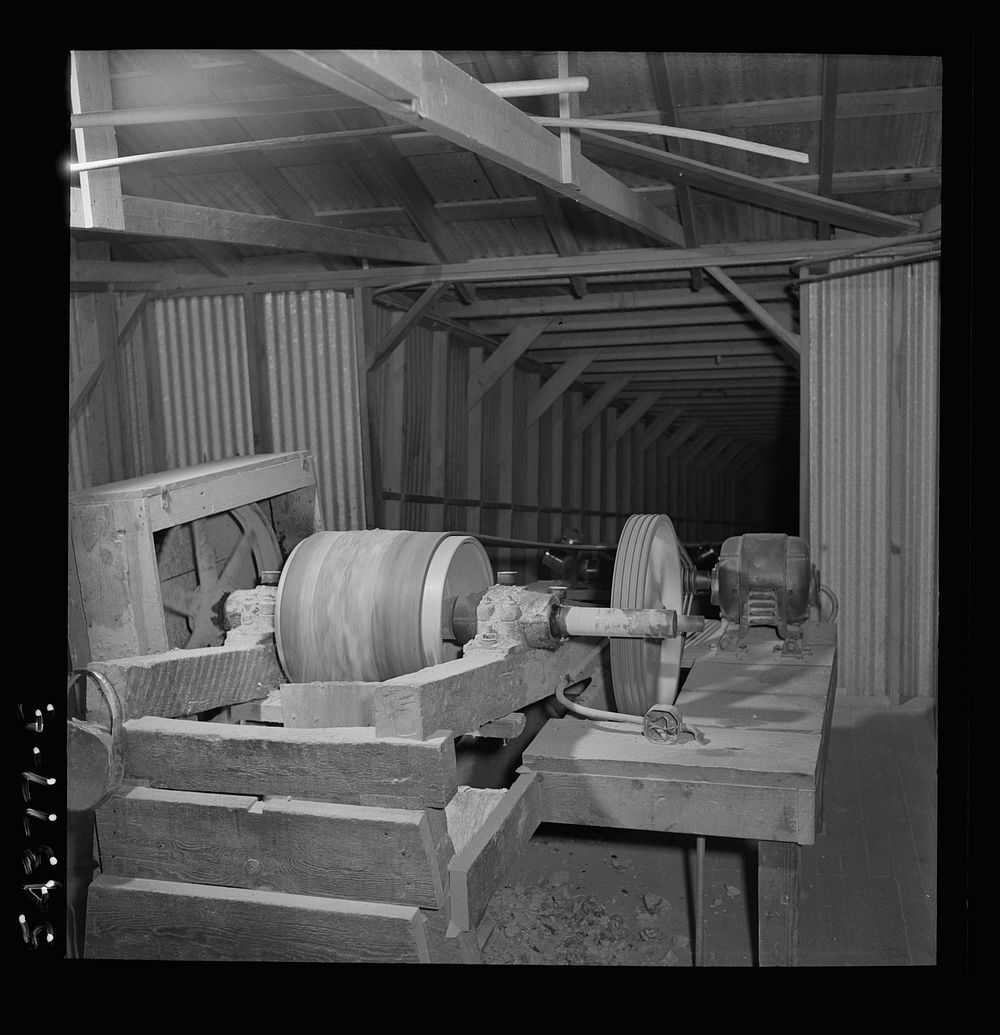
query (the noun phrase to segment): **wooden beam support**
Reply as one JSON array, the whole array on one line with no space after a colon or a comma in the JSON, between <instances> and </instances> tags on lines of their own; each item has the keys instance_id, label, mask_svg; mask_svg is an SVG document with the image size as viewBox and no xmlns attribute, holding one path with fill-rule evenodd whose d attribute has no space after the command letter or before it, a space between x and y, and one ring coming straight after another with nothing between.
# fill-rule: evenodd
<instances>
[{"instance_id":1,"label":"wooden beam support","mask_svg":"<svg viewBox=\"0 0 1000 1035\"><path fill-rule=\"evenodd\" d=\"M699 464L707 466L721 456L728 449L733 445L732 439L724 435L720 435L713 444L698 457Z\"/></svg>"},{"instance_id":2,"label":"wooden beam support","mask_svg":"<svg viewBox=\"0 0 1000 1035\"><path fill-rule=\"evenodd\" d=\"M838 94L838 55L826 53L823 57L822 88L822 108L820 130L819 175L817 194L827 197L832 196L833 174L835 166L836 117ZM817 228L817 239L826 240L830 238L830 223L825 220L819 220Z\"/></svg>"},{"instance_id":3,"label":"wooden beam support","mask_svg":"<svg viewBox=\"0 0 1000 1035\"><path fill-rule=\"evenodd\" d=\"M667 438L658 452L658 459L665 459L674 452L689 439L697 431L704 425L704 419L693 419L684 423L680 428Z\"/></svg>"},{"instance_id":4,"label":"wooden beam support","mask_svg":"<svg viewBox=\"0 0 1000 1035\"><path fill-rule=\"evenodd\" d=\"M586 429L613 401L620 392L627 386L631 379L629 374L609 380L587 402L571 425L570 440L574 439L580 436Z\"/></svg>"},{"instance_id":5,"label":"wooden beam support","mask_svg":"<svg viewBox=\"0 0 1000 1035\"><path fill-rule=\"evenodd\" d=\"M730 325L700 326L688 328L681 326L676 328L660 327L597 331L584 331L561 333L553 329L547 333L537 347L537 351L562 349L574 351L585 348L609 348L628 345L642 345L679 346L710 342L767 341L772 336L769 330L752 321Z\"/></svg>"},{"instance_id":6,"label":"wooden beam support","mask_svg":"<svg viewBox=\"0 0 1000 1035\"><path fill-rule=\"evenodd\" d=\"M682 407L669 407L657 416L640 437L639 446L640 452L645 452L659 439L684 411Z\"/></svg>"},{"instance_id":7,"label":"wooden beam support","mask_svg":"<svg viewBox=\"0 0 1000 1035\"><path fill-rule=\"evenodd\" d=\"M815 220L826 218L833 225L867 234L892 235L918 230L918 224L910 219L882 214L843 202L810 195L757 178L669 153L625 139L589 130L582 130L584 144L589 150L625 156L646 166L652 165L662 170L667 177L728 198Z\"/></svg>"},{"instance_id":8,"label":"wooden beam support","mask_svg":"<svg viewBox=\"0 0 1000 1035\"><path fill-rule=\"evenodd\" d=\"M120 230L125 229L120 172L115 167L80 174L80 188L73 188L80 193L79 216L81 227ZM70 57L70 87L72 112L81 113L110 108L112 102L107 51L72 51ZM74 130L78 162L84 162L116 158L118 154L115 132L110 126Z\"/></svg>"},{"instance_id":9,"label":"wooden beam support","mask_svg":"<svg viewBox=\"0 0 1000 1035\"><path fill-rule=\"evenodd\" d=\"M554 328L556 332L564 334L575 331L602 330L614 330L630 328L655 327L681 331L689 327L708 325L712 326L740 324L750 322L751 318L742 306L736 306L730 296L730 306L726 308L715 306L681 309L649 309L643 310L569 314L560 317ZM514 325L516 318L474 320L471 325L482 334L507 334ZM790 301L783 309L790 317L792 308Z\"/></svg>"},{"instance_id":10,"label":"wooden beam support","mask_svg":"<svg viewBox=\"0 0 1000 1035\"><path fill-rule=\"evenodd\" d=\"M367 356L365 362L366 370L370 373L384 361L400 343L408 332L431 307L436 300L448 289L449 285L443 281L429 285L421 295L411 306L393 325Z\"/></svg>"},{"instance_id":11,"label":"wooden beam support","mask_svg":"<svg viewBox=\"0 0 1000 1035\"><path fill-rule=\"evenodd\" d=\"M653 405L658 401L660 396L660 392L643 392L616 421L614 434L608 448L612 448Z\"/></svg>"},{"instance_id":12,"label":"wooden beam support","mask_svg":"<svg viewBox=\"0 0 1000 1035\"><path fill-rule=\"evenodd\" d=\"M791 365L798 371L800 364L801 343L799 337L785 328L761 305L752 298L718 267L706 267L706 272L745 306L748 310L778 341L783 347L783 353Z\"/></svg>"},{"instance_id":13,"label":"wooden beam support","mask_svg":"<svg viewBox=\"0 0 1000 1035\"><path fill-rule=\"evenodd\" d=\"M569 389L586 367L600 356L602 352L589 350L564 362L554 374L528 399L525 422L525 428L531 428L565 391Z\"/></svg>"},{"instance_id":14,"label":"wooden beam support","mask_svg":"<svg viewBox=\"0 0 1000 1035\"><path fill-rule=\"evenodd\" d=\"M539 317L523 321L507 337L483 364L474 380L469 386L467 406L470 411L477 405L488 390L500 378L552 323L550 317Z\"/></svg>"},{"instance_id":15,"label":"wooden beam support","mask_svg":"<svg viewBox=\"0 0 1000 1035\"><path fill-rule=\"evenodd\" d=\"M678 224L591 162L581 158L577 168L578 183L563 183L560 139L433 51L353 51L265 51L267 56L301 74L340 91L395 118L420 126L567 196L660 242L681 246L684 234Z\"/></svg>"},{"instance_id":16,"label":"wooden beam support","mask_svg":"<svg viewBox=\"0 0 1000 1035\"><path fill-rule=\"evenodd\" d=\"M661 52L651 52L646 56L653 82L653 91L658 107L665 117L667 125L681 127L681 122L674 99L669 67L666 54ZM690 191L686 184L678 183L676 187L676 201L681 222L685 236L685 246L689 248L698 247L698 237L695 218L695 211ZM692 288L696 291L702 290L703 276L700 269L691 270ZM658 141L664 151L671 152L677 148L667 137L661 137Z\"/></svg>"},{"instance_id":17,"label":"wooden beam support","mask_svg":"<svg viewBox=\"0 0 1000 1035\"><path fill-rule=\"evenodd\" d=\"M101 230L117 230L125 233L158 238L177 238L185 240L202 240L340 255L402 263L425 263L437 257L431 247L424 243L349 230L345 230L265 216L146 198L123 196L121 200L123 219L122 227L100 226ZM70 188L70 225L75 228L96 228L92 222L88 224L85 200L79 188Z\"/></svg>"}]
</instances>

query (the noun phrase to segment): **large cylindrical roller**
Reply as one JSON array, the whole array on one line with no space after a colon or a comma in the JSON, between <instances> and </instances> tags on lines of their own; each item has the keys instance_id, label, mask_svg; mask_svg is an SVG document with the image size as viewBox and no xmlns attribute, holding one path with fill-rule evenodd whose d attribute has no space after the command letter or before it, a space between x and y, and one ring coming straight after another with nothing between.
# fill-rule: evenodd
<instances>
[{"instance_id":1,"label":"large cylindrical roller","mask_svg":"<svg viewBox=\"0 0 1000 1035\"><path fill-rule=\"evenodd\" d=\"M668 608L682 615L691 596L685 593L681 548L670 520L666 515L633 515L626 523L619 541L612 579L611 606L619 608ZM643 715L652 705L659 703L673 704L677 694L684 637L679 635L673 638L655 639L612 639L610 651L614 696L620 712Z\"/></svg>"},{"instance_id":2,"label":"large cylindrical roller","mask_svg":"<svg viewBox=\"0 0 1000 1035\"><path fill-rule=\"evenodd\" d=\"M442 606L444 599L488 589L492 582L492 570L483 546L474 538L450 533L376 530L316 533L299 543L286 561L278 587L275 609L276 640L280 659L291 682L342 680L381 681L457 657L458 648L445 642L442 633Z\"/></svg>"}]
</instances>

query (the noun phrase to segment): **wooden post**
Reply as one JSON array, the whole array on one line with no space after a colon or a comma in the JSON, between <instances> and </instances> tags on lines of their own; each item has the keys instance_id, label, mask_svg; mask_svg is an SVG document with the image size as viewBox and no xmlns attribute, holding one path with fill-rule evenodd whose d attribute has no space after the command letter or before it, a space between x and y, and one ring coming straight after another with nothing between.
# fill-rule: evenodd
<instances>
[{"instance_id":1,"label":"wooden post","mask_svg":"<svg viewBox=\"0 0 1000 1035\"><path fill-rule=\"evenodd\" d=\"M797 943L800 849L797 843L785 842L758 841L758 966L795 966L797 962Z\"/></svg>"}]
</instances>

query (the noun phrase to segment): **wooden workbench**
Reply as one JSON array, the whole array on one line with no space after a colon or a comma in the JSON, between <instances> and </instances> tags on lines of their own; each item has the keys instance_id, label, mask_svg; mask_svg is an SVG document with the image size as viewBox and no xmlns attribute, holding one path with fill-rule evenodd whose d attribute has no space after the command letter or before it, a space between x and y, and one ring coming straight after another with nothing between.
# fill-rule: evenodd
<instances>
[{"instance_id":1,"label":"wooden workbench","mask_svg":"<svg viewBox=\"0 0 1000 1035\"><path fill-rule=\"evenodd\" d=\"M542 821L749 839L758 841L758 961L761 966L796 964L800 846L813 844L822 806L822 785L836 683L836 638L833 624L816 624L809 631L809 646L802 658L782 657L772 629L752 629L749 646L737 654L722 654L713 647L699 651L676 701L686 723L702 731L704 743L691 738L674 745L655 744L645 739L637 726L569 717L550 721L524 753L522 772L536 773L540 793Z\"/></svg>"}]
</instances>

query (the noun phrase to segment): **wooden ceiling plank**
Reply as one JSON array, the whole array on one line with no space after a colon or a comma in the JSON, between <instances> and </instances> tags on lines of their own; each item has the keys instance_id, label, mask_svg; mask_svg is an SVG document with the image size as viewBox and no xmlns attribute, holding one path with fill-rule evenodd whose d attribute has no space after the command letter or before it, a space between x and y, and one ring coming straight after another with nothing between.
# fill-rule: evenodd
<instances>
[{"instance_id":1,"label":"wooden ceiling plank","mask_svg":"<svg viewBox=\"0 0 1000 1035\"><path fill-rule=\"evenodd\" d=\"M706 272L745 306L748 310L778 341L783 348L783 353L788 362L798 371L800 365L801 344L799 337L780 324L777 319L733 281L730 277L717 267L706 267Z\"/></svg>"},{"instance_id":2,"label":"wooden ceiling plank","mask_svg":"<svg viewBox=\"0 0 1000 1035\"><path fill-rule=\"evenodd\" d=\"M559 140L510 103L501 98L433 51L266 51L267 56L315 80L339 90L398 119L427 128L449 140L517 172L661 242L680 246L684 238L680 225L597 166L584 159L578 165L579 183L562 183ZM372 89L373 84L384 87L384 96ZM355 78L345 83L344 72Z\"/></svg>"},{"instance_id":3,"label":"wooden ceiling plank","mask_svg":"<svg viewBox=\"0 0 1000 1035\"><path fill-rule=\"evenodd\" d=\"M736 325L700 326L689 328L639 328L616 331L603 331L558 333L552 329L537 346L538 350L591 348L637 344L663 345L696 343L711 341L761 341L770 338L770 332L750 321L749 323Z\"/></svg>"},{"instance_id":4,"label":"wooden ceiling plank","mask_svg":"<svg viewBox=\"0 0 1000 1035\"><path fill-rule=\"evenodd\" d=\"M649 409L658 401L661 393L654 391L646 391L641 394L616 421L614 431L611 437L611 441L608 445L609 449L616 444Z\"/></svg>"},{"instance_id":5,"label":"wooden ceiling plank","mask_svg":"<svg viewBox=\"0 0 1000 1035\"><path fill-rule=\"evenodd\" d=\"M411 328L433 305L437 298L448 289L449 285L441 281L430 285L400 318L396 321L366 358L365 365L369 373L376 369L392 352L400 343Z\"/></svg>"},{"instance_id":6,"label":"wooden ceiling plank","mask_svg":"<svg viewBox=\"0 0 1000 1035\"><path fill-rule=\"evenodd\" d=\"M838 57L834 54L824 54L822 61L822 106L820 128L819 174L817 192L820 196L831 197L835 164L836 120L838 93ZM817 239L826 240L830 238L831 228L828 220L820 220L817 225Z\"/></svg>"},{"instance_id":7,"label":"wooden ceiling plank","mask_svg":"<svg viewBox=\"0 0 1000 1035\"><path fill-rule=\"evenodd\" d=\"M600 414L611 405L614 400L628 384L632 377L628 375L608 380L587 402L574 421L571 428L571 440L579 437Z\"/></svg>"},{"instance_id":8,"label":"wooden ceiling plank","mask_svg":"<svg viewBox=\"0 0 1000 1035\"><path fill-rule=\"evenodd\" d=\"M706 422L700 418L686 420L672 435L670 435L658 449L658 459L666 459L697 432Z\"/></svg>"},{"instance_id":9,"label":"wooden ceiling plank","mask_svg":"<svg viewBox=\"0 0 1000 1035\"><path fill-rule=\"evenodd\" d=\"M720 435L712 445L699 456L698 460L700 464L706 467L723 454L733 443L731 437L724 435Z\"/></svg>"},{"instance_id":10,"label":"wooden ceiling plank","mask_svg":"<svg viewBox=\"0 0 1000 1035\"><path fill-rule=\"evenodd\" d=\"M549 317L539 317L524 321L509 335L489 357L479 370L478 374L470 384L468 392L468 408L471 412L488 390L516 361L544 331L551 321Z\"/></svg>"},{"instance_id":11,"label":"wooden ceiling plank","mask_svg":"<svg viewBox=\"0 0 1000 1035\"><path fill-rule=\"evenodd\" d=\"M424 243L286 220L280 218L125 195L122 199L123 232L144 236L190 240L204 240L373 259L402 263L423 263L434 257L432 249ZM79 188L70 188L70 227L85 228L82 196Z\"/></svg>"},{"instance_id":12,"label":"wooden ceiling plank","mask_svg":"<svg viewBox=\"0 0 1000 1035\"><path fill-rule=\"evenodd\" d=\"M728 307L649 309L561 315L553 326L553 331L568 333L577 331L614 330L655 327L679 331L686 327L733 325L745 324L752 319L746 310L730 297ZM468 324L483 333L506 333L516 324L517 318L495 318L491 319L470 320ZM791 306L790 301L784 305L782 313L790 318Z\"/></svg>"},{"instance_id":13,"label":"wooden ceiling plank","mask_svg":"<svg viewBox=\"0 0 1000 1035\"><path fill-rule=\"evenodd\" d=\"M599 352L592 353L588 352L573 357L562 364L553 375L528 399L526 412L525 427L532 428L544 414L573 384L588 365L599 356Z\"/></svg>"},{"instance_id":14,"label":"wooden ceiling plank","mask_svg":"<svg viewBox=\"0 0 1000 1035\"><path fill-rule=\"evenodd\" d=\"M122 230L125 226L122 208L122 193L120 173L116 167L80 173L81 211L82 227ZM107 51L72 51L70 58L70 91L72 112L79 113L109 108L112 103ZM109 126L74 130L78 162L100 161L119 157L114 129Z\"/></svg>"},{"instance_id":15,"label":"wooden ceiling plank","mask_svg":"<svg viewBox=\"0 0 1000 1035\"><path fill-rule=\"evenodd\" d=\"M919 225L907 218L883 214L832 199L812 195L762 179L672 154L632 141L589 130L582 130L584 146L589 150L625 156L646 165L656 165L668 179L683 180L689 184L733 200L753 204L809 219L827 219L833 225L868 234L891 235L917 229Z\"/></svg>"},{"instance_id":16,"label":"wooden ceiling plank","mask_svg":"<svg viewBox=\"0 0 1000 1035\"><path fill-rule=\"evenodd\" d=\"M640 452L644 452L665 433L684 411L682 407L668 407L649 425L641 437L639 443Z\"/></svg>"}]
</instances>

